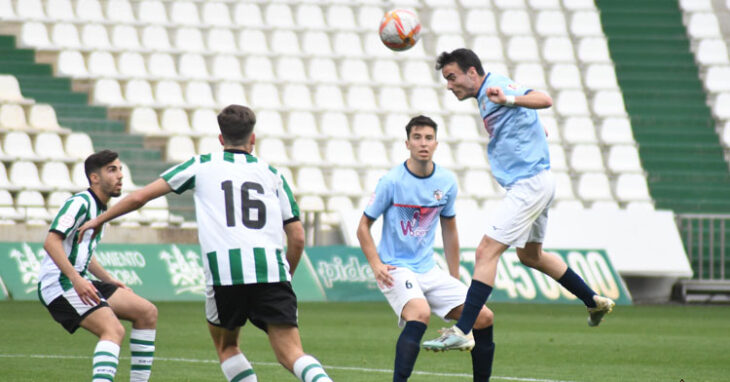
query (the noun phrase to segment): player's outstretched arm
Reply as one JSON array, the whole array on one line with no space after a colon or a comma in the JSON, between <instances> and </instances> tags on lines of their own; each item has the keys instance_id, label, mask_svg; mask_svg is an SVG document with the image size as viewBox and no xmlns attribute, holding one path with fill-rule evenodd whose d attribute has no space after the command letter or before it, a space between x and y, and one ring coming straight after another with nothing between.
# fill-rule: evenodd
<instances>
[{"instance_id":1,"label":"player's outstretched arm","mask_svg":"<svg viewBox=\"0 0 730 382\"><path fill-rule=\"evenodd\" d=\"M372 220L363 214L357 229L357 236L360 243L360 246L368 261L373 271L376 281L388 287L392 287L393 283L393 278L388 271L395 269L394 266L383 264L379 256L373 239L370 230L374 220Z\"/></svg>"},{"instance_id":2,"label":"player's outstretched arm","mask_svg":"<svg viewBox=\"0 0 730 382\"><path fill-rule=\"evenodd\" d=\"M440 222L442 230L442 234L444 249L444 253L447 264L448 265L449 273L452 277L459 279L460 251L457 226L455 217L441 217Z\"/></svg>"},{"instance_id":3,"label":"player's outstretched arm","mask_svg":"<svg viewBox=\"0 0 730 382\"><path fill-rule=\"evenodd\" d=\"M552 107L552 98L546 93L534 90L524 95L510 96L505 95L503 89L499 87L490 87L485 91L490 101L497 104L515 107L523 107L533 109L540 109Z\"/></svg>"},{"instance_id":4,"label":"player's outstretched arm","mask_svg":"<svg viewBox=\"0 0 730 382\"><path fill-rule=\"evenodd\" d=\"M63 247L63 237L59 234L55 232L49 232L44 243L44 249L49 255L59 269L71 282L78 295L83 302L88 305L97 305L100 301L96 289L90 281L82 277L69 261Z\"/></svg>"},{"instance_id":5,"label":"player's outstretched arm","mask_svg":"<svg viewBox=\"0 0 730 382\"><path fill-rule=\"evenodd\" d=\"M284 229L287 239L287 245L286 256L290 269L289 271L292 276L296 268L297 267L304 249L305 235L303 226L301 221L295 220L284 225Z\"/></svg>"},{"instance_id":6,"label":"player's outstretched arm","mask_svg":"<svg viewBox=\"0 0 730 382\"><path fill-rule=\"evenodd\" d=\"M114 205L108 210L95 218L84 223L79 229L79 243L85 232L90 229L94 231L93 236L97 235L101 226L106 222L111 220L117 217L142 207L149 201L173 191L165 179L160 178L131 193Z\"/></svg>"}]
</instances>

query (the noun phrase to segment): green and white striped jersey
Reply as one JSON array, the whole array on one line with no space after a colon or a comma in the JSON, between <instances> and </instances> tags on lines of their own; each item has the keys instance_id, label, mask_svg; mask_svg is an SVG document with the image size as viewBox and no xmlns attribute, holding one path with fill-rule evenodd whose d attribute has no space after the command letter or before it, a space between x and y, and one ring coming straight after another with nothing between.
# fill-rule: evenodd
<instances>
[{"instance_id":1,"label":"green and white striped jersey","mask_svg":"<svg viewBox=\"0 0 730 382\"><path fill-rule=\"evenodd\" d=\"M277 170L253 156L240 150L227 150L222 152L195 156L183 163L168 169L161 176L177 194L193 189L199 238L202 252L207 285L233 285L290 281L289 265L283 252L284 224L299 219L299 209L286 180Z\"/></svg>"},{"instance_id":2,"label":"green and white striped jersey","mask_svg":"<svg viewBox=\"0 0 730 382\"><path fill-rule=\"evenodd\" d=\"M70 262L82 276L86 276L87 268L95 249L103 234L103 230L91 241L92 230L86 232L82 241L78 244L78 228L86 222L106 211L106 205L101 203L91 189L87 190L74 195L66 201L57 214L48 230L60 234L64 237L63 242L63 248ZM74 287L69 279L62 273L50 256L47 253L42 261L39 276L39 295L43 303L47 305L64 292Z\"/></svg>"}]
</instances>

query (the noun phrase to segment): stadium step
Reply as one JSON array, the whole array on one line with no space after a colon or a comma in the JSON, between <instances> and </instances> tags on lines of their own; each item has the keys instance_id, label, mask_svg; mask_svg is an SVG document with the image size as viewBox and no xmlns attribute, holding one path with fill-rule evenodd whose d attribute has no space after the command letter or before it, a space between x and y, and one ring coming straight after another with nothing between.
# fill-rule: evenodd
<instances>
[{"instance_id":1,"label":"stadium step","mask_svg":"<svg viewBox=\"0 0 730 382\"><path fill-rule=\"evenodd\" d=\"M144 148L144 137L127 133L125 121L108 119L109 113L105 107L89 105L89 93L72 91L72 79L54 76L52 65L35 63L35 50L17 48L15 36L0 36L0 72L14 75L18 80L23 95L28 98L33 98L38 103L48 103L53 106L60 125L74 131L87 133L92 140L95 150L110 149L117 151L132 173L135 183L142 185L158 177L160 173L171 165L163 162L161 149ZM182 215L188 220L194 220L192 194L182 197L170 197L178 202L170 202L170 213L177 215Z\"/></svg>"},{"instance_id":2,"label":"stadium step","mask_svg":"<svg viewBox=\"0 0 730 382\"><path fill-rule=\"evenodd\" d=\"M691 50L678 2L663 0L596 0L601 20L615 67L618 81L623 93L626 110L630 117L642 164L647 173L650 192L658 208L671 209L678 213L687 212L699 213L706 212L730 211L730 199L727 192L730 188L729 174L710 109L705 102L706 97Z\"/></svg>"}]
</instances>

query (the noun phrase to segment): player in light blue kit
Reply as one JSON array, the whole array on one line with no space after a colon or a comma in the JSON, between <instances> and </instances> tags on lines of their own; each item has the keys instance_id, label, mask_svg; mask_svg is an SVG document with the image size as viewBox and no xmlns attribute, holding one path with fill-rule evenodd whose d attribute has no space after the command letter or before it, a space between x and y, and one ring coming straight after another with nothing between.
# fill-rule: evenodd
<instances>
[{"instance_id":1,"label":"player in light blue kit","mask_svg":"<svg viewBox=\"0 0 730 382\"><path fill-rule=\"evenodd\" d=\"M405 143L411 155L405 162L396 166L381 178L359 224L357 235L362 249L372 269L379 287L399 318L399 326L404 328L397 341L393 381L407 381L413 369L419 350L419 345L428 323L431 311L444 319L459 319L468 288L459 280L459 245L454 206L458 191L454 174L434 163L432 157L438 144L436 138L437 124L426 116L416 116L406 126L407 139ZM472 322L474 326L461 350L471 350L474 381L483 382L489 380L494 352L493 333L493 313L483 305L476 311ZM436 266L433 257L433 245L438 221L441 225L445 255L448 266L448 273ZM376 249L370 230L373 223L382 214L384 218L381 242Z\"/></svg>"},{"instance_id":2,"label":"player in light blue kit","mask_svg":"<svg viewBox=\"0 0 730 382\"><path fill-rule=\"evenodd\" d=\"M478 313L488 299L494 285L498 260L509 246L514 246L521 262L550 276L583 301L589 312L588 324L596 327L615 304L612 300L598 295L557 255L544 252L542 248L547 224L548 210L554 198L555 184L551 171L546 133L539 120L536 110L552 106L552 99L547 94L522 87L506 77L495 73L485 73L478 56L469 49L457 49L451 52L444 52L438 57L436 67L447 81L447 87L460 100L475 97L486 129L490 137L487 151L493 175L506 190L506 194L499 208L486 226L486 231L476 251L476 260L472 283L467 294L462 315L455 326L446 330L438 339L424 342L424 348L432 350L460 349L469 344L469 335Z\"/></svg>"}]
</instances>

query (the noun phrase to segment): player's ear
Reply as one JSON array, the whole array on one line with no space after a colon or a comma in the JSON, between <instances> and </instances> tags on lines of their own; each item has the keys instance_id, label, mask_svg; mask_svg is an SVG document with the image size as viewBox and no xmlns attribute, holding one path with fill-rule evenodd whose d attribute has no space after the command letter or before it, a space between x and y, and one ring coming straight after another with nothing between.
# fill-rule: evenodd
<instances>
[{"instance_id":1,"label":"player's ear","mask_svg":"<svg viewBox=\"0 0 730 382\"><path fill-rule=\"evenodd\" d=\"M219 133L218 137L219 141L222 146L225 146L225 142L221 133L220 135Z\"/></svg>"},{"instance_id":2,"label":"player's ear","mask_svg":"<svg viewBox=\"0 0 730 382\"><path fill-rule=\"evenodd\" d=\"M255 133L252 132L249 139L249 144L253 147L255 144Z\"/></svg>"}]
</instances>

